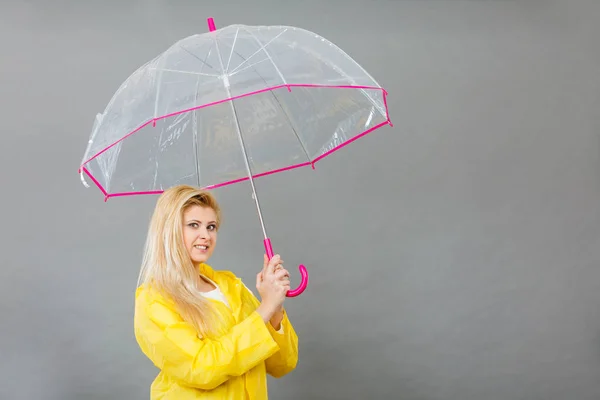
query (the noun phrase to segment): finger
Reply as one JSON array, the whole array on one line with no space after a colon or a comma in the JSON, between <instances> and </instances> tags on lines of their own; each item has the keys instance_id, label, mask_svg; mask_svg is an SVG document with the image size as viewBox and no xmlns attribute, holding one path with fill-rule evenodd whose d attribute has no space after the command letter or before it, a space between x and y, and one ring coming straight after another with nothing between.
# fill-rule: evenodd
<instances>
[{"instance_id":1,"label":"finger","mask_svg":"<svg viewBox=\"0 0 600 400\"><path fill-rule=\"evenodd\" d=\"M262 273L258 273L256 277L256 284L257 290L260 286L260 284L262 280Z\"/></svg>"},{"instance_id":2,"label":"finger","mask_svg":"<svg viewBox=\"0 0 600 400\"><path fill-rule=\"evenodd\" d=\"M262 278L263 280L266 276L268 274L274 270L274 267L272 266L273 262L273 258L269 259L267 255L264 255L265 262L263 268L261 272L262 276Z\"/></svg>"},{"instance_id":3,"label":"finger","mask_svg":"<svg viewBox=\"0 0 600 400\"><path fill-rule=\"evenodd\" d=\"M269 261L269 265L275 266L281 263L281 258L279 254L275 254Z\"/></svg>"},{"instance_id":4,"label":"finger","mask_svg":"<svg viewBox=\"0 0 600 400\"><path fill-rule=\"evenodd\" d=\"M276 271L280 270L284 268L283 264L283 260L280 260L278 264L276 265L275 270Z\"/></svg>"},{"instance_id":5,"label":"finger","mask_svg":"<svg viewBox=\"0 0 600 400\"><path fill-rule=\"evenodd\" d=\"M278 263L279 265L280 258L281 257L277 254L270 260L267 266L267 273L272 273L275 271L275 267Z\"/></svg>"},{"instance_id":6,"label":"finger","mask_svg":"<svg viewBox=\"0 0 600 400\"><path fill-rule=\"evenodd\" d=\"M285 278L289 278L289 273L287 270L283 269L276 271L275 275L276 279L280 280Z\"/></svg>"},{"instance_id":7,"label":"finger","mask_svg":"<svg viewBox=\"0 0 600 400\"><path fill-rule=\"evenodd\" d=\"M290 286L292 286L288 283L281 282L277 283L277 286L282 289L288 290L288 291L290 290Z\"/></svg>"}]
</instances>

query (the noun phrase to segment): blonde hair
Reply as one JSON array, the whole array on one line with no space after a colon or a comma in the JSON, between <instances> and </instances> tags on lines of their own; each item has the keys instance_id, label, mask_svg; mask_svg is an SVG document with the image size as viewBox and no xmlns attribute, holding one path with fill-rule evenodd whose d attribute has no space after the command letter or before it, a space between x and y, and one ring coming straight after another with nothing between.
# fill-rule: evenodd
<instances>
[{"instance_id":1,"label":"blonde hair","mask_svg":"<svg viewBox=\"0 0 600 400\"><path fill-rule=\"evenodd\" d=\"M158 200L150 222L138 282L138 286L142 285L151 286L169 299L174 302L183 319L195 327L201 337L215 335L219 330L221 319L208 300L201 295L197 286L199 271L192 261L184 245L183 238L183 215L187 208L196 205L213 209L217 216L217 230L221 222L221 212L218 204L213 195L208 192L186 185L178 185L163 192Z\"/></svg>"}]
</instances>

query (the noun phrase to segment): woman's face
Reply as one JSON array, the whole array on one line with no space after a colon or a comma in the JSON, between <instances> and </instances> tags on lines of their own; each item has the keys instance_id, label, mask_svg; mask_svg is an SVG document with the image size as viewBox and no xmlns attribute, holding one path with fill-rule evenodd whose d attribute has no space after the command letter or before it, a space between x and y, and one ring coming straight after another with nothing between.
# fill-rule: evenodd
<instances>
[{"instance_id":1,"label":"woman's face","mask_svg":"<svg viewBox=\"0 0 600 400\"><path fill-rule=\"evenodd\" d=\"M216 214L212 208L204 207L194 205L187 208L183 215L183 232L184 244L192 260L196 265L207 261L213 253L217 238L217 229Z\"/></svg>"}]
</instances>

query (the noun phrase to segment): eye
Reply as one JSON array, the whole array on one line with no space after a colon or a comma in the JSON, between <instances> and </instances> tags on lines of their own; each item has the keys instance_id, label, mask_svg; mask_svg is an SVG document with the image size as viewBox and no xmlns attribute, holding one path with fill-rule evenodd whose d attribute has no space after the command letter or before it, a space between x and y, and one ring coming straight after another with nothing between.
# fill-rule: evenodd
<instances>
[{"instance_id":1,"label":"eye","mask_svg":"<svg viewBox=\"0 0 600 400\"><path fill-rule=\"evenodd\" d=\"M198 226L198 223L194 222L191 223L187 225L193 228L198 228L199 224Z\"/></svg>"},{"instance_id":2,"label":"eye","mask_svg":"<svg viewBox=\"0 0 600 400\"><path fill-rule=\"evenodd\" d=\"M216 230L216 225L214 224L212 224L207 227L209 231L210 230L211 231Z\"/></svg>"}]
</instances>

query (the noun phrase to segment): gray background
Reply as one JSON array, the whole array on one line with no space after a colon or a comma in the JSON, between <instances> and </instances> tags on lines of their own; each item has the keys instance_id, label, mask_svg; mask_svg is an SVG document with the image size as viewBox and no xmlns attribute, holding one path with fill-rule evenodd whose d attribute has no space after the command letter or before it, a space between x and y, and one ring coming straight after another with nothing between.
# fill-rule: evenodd
<instances>
[{"instance_id":1,"label":"gray background","mask_svg":"<svg viewBox=\"0 0 600 400\"><path fill-rule=\"evenodd\" d=\"M132 71L182 37L206 30L206 17L213 16L218 27L234 23L295 25L317 32L345 49L388 89L393 128L386 127L321 162L316 170L296 170L257 182L270 236L289 266L305 262L312 276L306 293L286 303L300 338L300 361L296 371L281 380L269 380L273 399L583 400L600 398L600 212L599 73L600 1L357 1L212 1L3 1L0 7L0 92L2 208L0 288L0 399L92 400L97 399L146 399L156 370L137 348L132 331L132 304L142 247L155 197L110 199L106 204L98 190L81 186L77 172L96 112L102 111L115 90ZM262 262L261 232L247 184L216 191L224 207L225 220L213 266L234 270L253 287L253 279Z\"/></svg>"}]
</instances>

